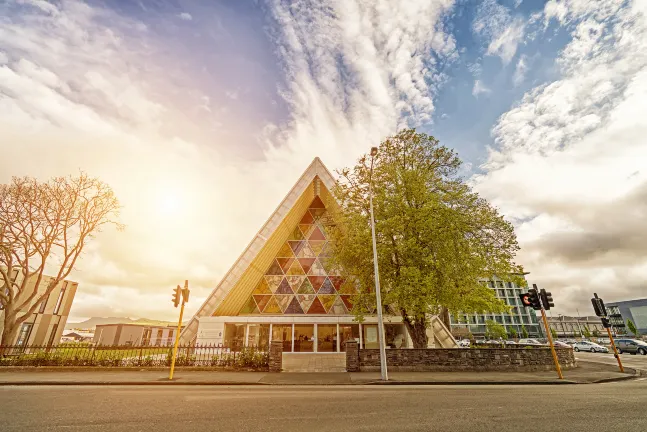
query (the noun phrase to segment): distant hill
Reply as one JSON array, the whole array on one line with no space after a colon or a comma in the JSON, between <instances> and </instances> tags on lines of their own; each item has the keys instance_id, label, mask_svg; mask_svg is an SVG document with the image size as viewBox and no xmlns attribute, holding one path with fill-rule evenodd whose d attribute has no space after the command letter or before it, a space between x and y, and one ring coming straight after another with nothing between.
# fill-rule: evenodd
<instances>
[{"instance_id":1,"label":"distant hill","mask_svg":"<svg viewBox=\"0 0 647 432\"><path fill-rule=\"evenodd\" d=\"M85 321L79 322L68 322L65 327L67 329L72 329L93 330L97 325L112 324L129 324L152 325L160 325L164 326L171 325L177 325L178 322L154 320L145 318L133 319L126 317L93 317Z\"/></svg>"}]
</instances>

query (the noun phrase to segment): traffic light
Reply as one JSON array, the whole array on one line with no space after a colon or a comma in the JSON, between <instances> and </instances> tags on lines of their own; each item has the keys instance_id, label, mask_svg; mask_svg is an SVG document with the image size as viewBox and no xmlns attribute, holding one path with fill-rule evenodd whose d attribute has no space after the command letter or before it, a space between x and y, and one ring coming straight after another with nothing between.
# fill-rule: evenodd
<instances>
[{"instance_id":1,"label":"traffic light","mask_svg":"<svg viewBox=\"0 0 647 432\"><path fill-rule=\"evenodd\" d=\"M541 306L539 297L538 293L536 289L529 289L528 293L520 294L520 298L521 302L524 307L531 307L535 310L540 310Z\"/></svg>"},{"instance_id":2,"label":"traffic light","mask_svg":"<svg viewBox=\"0 0 647 432\"><path fill-rule=\"evenodd\" d=\"M180 303L182 294L182 290L179 285L174 289L173 299L172 300L174 304L175 308L176 306L177 308Z\"/></svg>"},{"instance_id":3,"label":"traffic light","mask_svg":"<svg viewBox=\"0 0 647 432\"><path fill-rule=\"evenodd\" d=\"M600 319L602 323L604 328L611 328L611 324L609 319L604 317Z\"/></svg>"},{"instance_id":4,"label":"traffic light","mask_svg":"<svg viewBox=\"0 0 647 432\"><path fill-rule=\"evenodd\" d=\"M540 296L542 304L545 310L550 310L551 307L554 307L554 304L551 292L547 292L545 289L541 289L540 292Z\"/></svg>"},{"instance_id":5,"label":"traffic light","mask_svg":"<svg viewBox=\"0 0 647 432\"><path fill-rule=\"evenodd\" d=\"M597 296L597 293L594 293L594 298L591 299L591 300L596 316L601 317L606 317L607 313L603 300Z\"/></svg>"}]
</instances>

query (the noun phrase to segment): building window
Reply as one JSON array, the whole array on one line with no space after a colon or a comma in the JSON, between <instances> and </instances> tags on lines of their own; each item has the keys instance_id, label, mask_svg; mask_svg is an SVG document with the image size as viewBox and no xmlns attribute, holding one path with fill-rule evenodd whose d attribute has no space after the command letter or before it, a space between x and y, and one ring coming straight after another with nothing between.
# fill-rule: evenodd
<instances>
[{"instance_id":1,"label":"building window","mask_svg":"<svg viewBox=\"0 0 647 432\"><path fill-rule=\"evenodd\" d=\"M281 341L283 344L283 352L292 352L292 325L278 325L274 324L272 328L272 341Z\"/></svg>"},{"instance_id":2,"label":"building window","mask_svg":"<svg viewBox=\"0 0 647 432\"><path fill-rule=\"evenodd\" d=\"M175 330L171 329L168 334L167 341L166 345L169 345L174 344L174 331Z\"/></svg>"},{"instance_id":3,"label":"building window","mask_svg":"<svg viewBox=\"0 0 647 432\"><path fill-rule=\"evenodd\" d=\"M239 351L243 347L245 334L245 330L246 324L225 324L224 346L234 351Z\"/></svg>"},{"instance_id":4,"label":"building window","mask_svg":"<svg viewBox=\"0 0 647 432\"><path fill-rule=\"evenodd\" d=\"M268 349L269 337L269 324L249 324L248 329L248 333L247 346L252 347L256 347L260 350L266 351Z\"/></svg>"},{"instance_id":5,"label":"building window","mask_svg":"<svg viewBox=\"0 0 647 432\"><path fill-rule=\"evenodd\" d=\"M55 337L58 329L58 324L54 324L52 328L50 336L48 342L47 346L50 347L54 344L55 341Z\"/></svg>"},{"instance_id":6,"label":"building window","mask_svg":"<svg viewBox=\"0 0 647 432\"><path fill-rule=\"evenodd\" d=\"M163 335L163 329L158 329L156 339L155 345L160 347L162 339Z\"/></svg>"},{"instance_id":7,"label":"building window","mask_svg":"<svg viewBox=\"0 0 647 432\"><path fill-rule=\"evenodd\" d=\"M357 341L359 343L359 324L342 324L340 326L341 348L344 351L344 344L346 341L353 340Z\"/></svg>"},{"instance_id":8,"label":"building window","mask_svg":"<svg viewBox=\"0 0 647 432\"><path fill-rule=\"evenodd\" d=\"M510 297L514 297L515 295L513 290L512 289L508 289L507 292L507 296Z\"/></svg>"},{"instance_id":9,"label":"building window","mask_svg":"<svg viewBox=\"0 0 647 432\"><path fill-rule=\"evenodd\" d=\"M499 289L498 292L498 297L500 298L504 298L505 296L505 290L501 289Z\"/></svg>"},{"instance_id":10,"label":"building window","mask_svg":"<svg viewBox=\"0 0 647 432\"><path fill-rule=\"evenodd\" d=\"M497 287L502 288L504 287L504 285L502 281L497 281Z\"/></svg>"},{"instance_id":11,"label":"building window","mask_svg":"<svg viewBox=\"0 0 647 432\"><path fill-rule=\"evenodd\" d=\"M47 294L47 295L43 300L41 303L38 313L43 314L45 311L47 303L49 299L50 294Z\"/></svg>"},{"instance_id":12,"label":"building window","mask_svg":"<svg viewBox=\"0 0 647 432\"><path fill-rule=\"evenodd\" d=\"M17 341L17 345L22 346L26 345L29 339L31 331L33 327L33 324L29 323L23 323L20 330Z\"/></svg>"},{"instance_id":13,"label":"building window","mask_svg":"<svg viewBox=\"0 0 647 432\"><path fill-rule=\"evenodd\" d=\"M317 327L317 352L337 352L337 328L336 324L329 325L319 324ZM302 327L300 326L295 326L295 352L299 351L297 348L297 343L304 343L299 340L301 333L297 327ZM301 351L311 351L311 346L300 350ZM308 333L304 333L307 342ZM304 329L308 331L310 329Z\"/></svg>"},{"instance_id":14,"label":"building window","mask_svg":"<svg viewBox=\"0 0 647 432\"><path fill-rule=\"evenodd\" d=\"M488 285L490 288L494 288L495 286L494 282L492 281L488 281Z\"/></svg>"},{"instance_id":15,"label":"building window","mask_svg":"<svg viewBox=\"0 0 647 432\"><path fill-rule=\"evenodd\" d=\"M152 332L152 329L148 328L146 328L143 333L142 340L142 344L143 346L147 346L149 345Z\"/></svg>"},{"instance_id":16,"label":"building window","mask_svg":"<svg viewBox=\"0 0 647 432\"><path fill-rule=\"evenodd\" d=\"M513 288L513 286L514 286L512 282L507 282L508 289L509 288Z\"/></svg>"},{"instance_id":17,"label":"building window","mask_svg":"<svg viewBox=\"0 0 647 432\"><path fill-rule=\"evenodd\" d=\"M64 282L63 286L59 294L53 314L58 316L63 299L67 286L68 282Z\"/></svg>"}]
</instances>

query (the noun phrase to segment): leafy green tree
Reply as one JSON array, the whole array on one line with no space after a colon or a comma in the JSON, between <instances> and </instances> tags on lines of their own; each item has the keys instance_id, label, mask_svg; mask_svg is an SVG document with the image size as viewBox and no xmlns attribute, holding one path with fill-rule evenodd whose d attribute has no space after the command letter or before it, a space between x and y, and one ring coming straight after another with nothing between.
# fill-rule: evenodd
<instances>
[{"instance_id":1,"label":"leafy green tree","mask_svg":"<svg viewBox=\"0 0 647 432\"><path fill-rule=\"evenodd\" d=\"M588 326L584 326L582 332L583 336L588 339L589 338L591 338L591 332Z\"/></svg>"},{"instance_id":2,"label":"leafy green tree","mask_svg":"<svg viewBox=\"0 0 647 432\"><path fill-rule=\"evenodd\" d=\"M637 337L639 336L639 332L634 323L632 320L627 320L627 328Z\"/></svg>"},{"instance_id":3,"label":"leafy green tree","mask_svg":"<svg viewBox=\"0 0 647 432\"><path fill-rule=\"evenodd\" d=\"M597 328L593 330L592 335L592 336L597 338L598 337L600 336L600 333L598 329Z\"/></svg>"},{"instance_id":4,"label":"leafy green tree","mask_svg":"<svg viewBox=\"0 0 647 432\"><path fill-rule=\"evenodd\" d=\"M401 315L415 348L427 347L428 314L439 314L448 326L447 313L500 313L509 309L482 280L493 277L523 285L522 268L513 262L518 246L513 227L485 200L479 197L457 174L461 161L453 151L439 144L435 138L412 130L405 130L380 143L378 155L373 159L365 154L355 166L340 171L340 180L334 192L338 205L333 212L330 233L332 238L331 263L354 277L354 282L361 288L355 298L354 312L359 319L375 310L373 259L369 205L372 166L372 186L377 249L383 305Z\"/></svg>"},{"instance_id":5,"label":"leafy green tree","mask_svg":"<svg viewBox=\"0 0 647 432\"><path fill-rule=\"evenodd\" d=\"M529 336L529 334L527 330L524 325L522 325L521 330L521 334L522 338L528 338Z\"/></svg>"},{"instance_id":6,"label":"leafy green tree","mask_svg":"<svg viewBox=\"0 0 647 432\"><path fill-rule=\"evenodd\" d=\"M515 328L511 328L509 331L509 338L514 339L516 339L518 336L518 334Z\"/></svg>"},{"instance_id":7,"label":"leafy green tree","mask_svg":"<svg viewBox=\"0 0 647 432\"><path fill-rule=\"evenodd\" d=\"M553 328L551 326L550 330L552 338L555 339L558 337L557 331Z\"/></svg>"},{"instance_id":8,"label":"leafy green tree","mask_svg":"<svg viewBox=\"0 0 647 432\"><path fill-rule=\"evenodd\" d=\"M507 341L508 336L504 326L503 325L492 320L486 320L486 334L488 338L493 339L506 339Z\"/></svg>"}]
</instances>

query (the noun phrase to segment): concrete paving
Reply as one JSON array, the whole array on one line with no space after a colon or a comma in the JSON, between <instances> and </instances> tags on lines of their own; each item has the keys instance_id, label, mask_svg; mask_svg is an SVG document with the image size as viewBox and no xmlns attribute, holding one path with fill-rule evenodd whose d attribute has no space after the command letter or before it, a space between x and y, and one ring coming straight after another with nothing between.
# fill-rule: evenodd
<instances>
[{"instance_id":1,"label":"concrete paving","mask_svg":"<svg viewBox=\"0 0 647 432\"><path fill-rule=\"evenodd\" d=\"M84 385L104 384L117 385L235 385L255 384L260 385L338 385L361 384L385 384L380 379L380 372L334 373L289 373L198 371L187 369L176 370L173 382L169 382L167 370L81 370L37 368L13 370L3 367L0 371L0 385L71 385L75 384ZM600 363L582 362L581 367L564 371L564 380L558 380L556 371L530 372L393 372L389 374L389 384L405 384L409 383L430 384L542 384L582 384L634 378L633 373L620 374L613 366Z\"/></svg>"},{"instance_id":2,"label":"concrete paving","mask_svg":"<svg viewBox=\"0 0 647 432\"><path fill-rule=\"evenodd\" d=\"M601 363L612 366L617 367L617 361L612 353L600 353L576 352L574 354L577 361L582 362L587 362ZM628 353L620 354L621 361L624 367L629 368L647 371L647 356L637 355L633 355Z\"/></svg>"},{"instance_id":3,"label":"concrete paving","mask_svg":"<svg viewBox=\"0 0 647 432\"><path fill-rule=\"evenodd\" d=\"M4 432L38 431L131 432L155 430L191 432L196 431L282 432L301 431L315 432L384 431L495 431L499 432L518 431L630 431L646 429L647 381L632 380L598 385L524 386L511 385L491 386L313 386L293 387L259 386L211 387L181 386L161 387L139 386L70 386L0 387L0 429Z\"/></svg>"}]
</instances>

